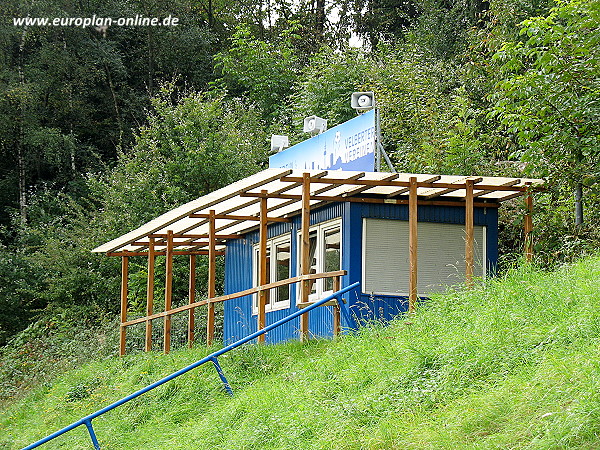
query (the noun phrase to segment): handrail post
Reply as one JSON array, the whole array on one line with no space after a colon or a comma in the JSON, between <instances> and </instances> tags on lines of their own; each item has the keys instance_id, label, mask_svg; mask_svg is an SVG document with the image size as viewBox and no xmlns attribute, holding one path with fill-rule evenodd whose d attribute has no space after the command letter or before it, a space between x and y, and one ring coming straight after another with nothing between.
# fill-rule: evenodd
<instances>
[{"instance_id":1,"label":"handrail post","mask_svg":"<svg viewBox=\"0 0 600 450\"><path fill-rule=\"evenodd\" d=\"M217 357L212 357L211 360L220 378L223 383L225 389L230 396L234 396L232 389L225 376L219 363Z\"/></svg>"},{"instance_id":2,"label":"handrail post","mask_svg":"<svg viewBox=\"0 0 600 450\"><path fill-rule=\"evenodd\" d=\"M84 421L84 425L85 424L87 428L91 439L94 446L95 450L101 450L101 448L94 431L91 421L91 419L89 419Z\"/></svg>"}]
</instances>

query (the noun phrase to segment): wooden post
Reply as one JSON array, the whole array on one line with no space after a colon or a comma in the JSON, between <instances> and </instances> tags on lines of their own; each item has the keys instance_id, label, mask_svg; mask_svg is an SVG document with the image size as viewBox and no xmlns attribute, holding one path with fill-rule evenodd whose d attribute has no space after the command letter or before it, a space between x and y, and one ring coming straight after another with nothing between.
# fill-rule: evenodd
<instances>
[{"instance_id":1,"label":"wooden post","mask_svg":"<svg viewBox=\"0 0 600 450\"><path fill-rule=\"evenodd\" d=\"M301 249L300 247L302 275L308 275L310 272L310 241L309 237L310 219L310 173L303 173L302 198L301 223ZM300 338L302 342L306 341L309 336L309 312L300 316ZM301 282L301 302L308 302L309 294L309 281L305 280Z\"/></svg>"},{"instance_id":2,"label":"wooden post","mask_svg":"<svg viewBox=\"0 0 600 450\"><path fill-rule=\"evenodd\" d=\"M169 312L172 308L172 292L173 270L173 234L172 230L168 230L167 233L166 266L165 297L165 311ZM165 315L164 320L164 353L166 354L170 352L171 336L171 315Z\"/></svg>"},{"instance_id":3,"label":"wooden post","mask_svg":"<svg viewBox=\"0 0 600 450\"><path fill-rule=\"evenodd\" d=\"M525 245L525 256L527 262L531 262L533 257L533 237L532 233L533 229L532 217L533 209L533 198L529 190L525 198L526 209L526 213L524 219ZM530 187L531 183L529 182L525 184Z\"/></svg>"},{"instance_id":4,"label":"wooden post","mask_svg":"<svg viewBox=\"0 0 600 450\"><path fill-rule=\"evenodd\" d=\"M417 241L418 237L417 232L418 213L417 200L417 177L410 177L409 196L409 310L408 308L409 313L414 312L417 300L418 259L418 248Z\"/></svg>"},{"instance_id":5,"label":"wooden post","mask_svg":"<svg viewBox=\"0 0 600 450\"><path fill-rule=\"evenodd\" d=\"M189 255L189 285L188 290L189 304L195 303L196 268L196 255ZM195 334L194 336L195 320L195 308L191 308L189 311L188 322L188 347L192 348L194 342Z\"/></svg>"},{"instance_id":6,"label":"wooden post","mask_svg":"<svg viewBox=\"0 0 600 450\"><path fill-rule=\"evenodd\" d=\"M127 299L128 293L128 256L122 256L122 263L121 294L121 312L120 317L121 321L120 330L120 356L124 356L126 351L126 327L121 324L127 322L127 313L128 303Z\"/></svg>"},{"instance_id":7,"label":"wooden post","mask_svg":"<svg viewBox=\"0 0 600 450\"><path fill-rule=\"evenodd\" d=\"M215 214L215 210L209 210L209 256L208 279L208 298L211 299L215 297L216 287L216 243L215 234L216 236ZM207 345L210 346L213 344L214 335L215 313L215 307L214 303L210 302L207 305Z\"/></svg>"},{"instance_id":8,"label":"wooden post","mask_svg":"<svg viewBox=\"0 0 600 450\"><path fill-rule=\"evenodd\" d=\"M474 260L474 209L473 205L474 199L473 193L474 185L474 180L466 180L465 212L465 235L466 233L465 243L466 283L469 288L473 288Z\"/></svg>"},{"instance_id":9,"label":"wooden post","mask_svg":"<svg viewBox=\"0 0 600 450\"><path fill-rule=\"evenodd\" d=\"M154 291L155 261L155 242L154 238L149 238L148 257L148 264L147 287L147 299L146 316L151 316L153 313ZM147 319L146 324L145 351L147 352L152 350L152 321Z\"/></svg>"},{"instance_id":10,"label":"wooden post","mask_svg":"<svg viewBox=\"0 0 600 450\"><path fill-rule=\"evenodd\" d=\"M336 336L340 335L341 330L340 309L340 305L338 301L333 307L333 335ZM336 292L340 290L341 281L339 276L333 277L333 291Z\"/></svg>"},{"instance_id":11,"label":"wooden post","mask_svg":"<svg viewBox=\"0 0 600 450\"><path fill-rule=\"evenodd\" d=\"M267 224L267 197L260 197L260 214L259 237L259 254L258 258L259 262L258 273L258 285L261 286L267 283L267 271L269 268L267 265L267 235L268 231ZM257 326L257 330L262 330L266 325L266 302L268 291L260 291L258 294L258 305ZM265 343L265 336L264 334L258 337L257 341L260 343ZM268 191L262 189L261 193L266 195Z\"/></svg>"}]
</instances>

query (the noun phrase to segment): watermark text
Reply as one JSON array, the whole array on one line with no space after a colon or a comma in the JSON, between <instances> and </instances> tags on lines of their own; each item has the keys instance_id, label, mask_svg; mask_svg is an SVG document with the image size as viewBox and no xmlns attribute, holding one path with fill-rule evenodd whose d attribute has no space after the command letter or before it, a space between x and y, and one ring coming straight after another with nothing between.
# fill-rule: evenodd
<instances>
[{"instance_id":1,"label":"watermark text","mask_svg":"<svg viewBox=\"0 0 600 450\"><path fill-rule=\"evenodd\" d=\"M164 18L152 17L145 17L141 14L134 17L122 17L118 18L106 17L99 17L94 15L91 17L57 17L53 18L43 17L13 17L13 25L21 27L26 26L32 26L73 27L79 27L83 28L90 27L129 26L133 27L144 26L179 26L179 18L170 15Z\"/></svg>"}]
</instances>

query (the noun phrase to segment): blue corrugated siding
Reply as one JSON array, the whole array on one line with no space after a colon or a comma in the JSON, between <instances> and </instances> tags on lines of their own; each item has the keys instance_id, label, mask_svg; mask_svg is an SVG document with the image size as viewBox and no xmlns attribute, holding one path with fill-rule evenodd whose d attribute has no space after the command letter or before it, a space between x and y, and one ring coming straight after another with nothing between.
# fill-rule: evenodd
<instances>
[{"instance_id":1,"label":"blue corrugated siding","mask_svg":"<svg viewBox=\"0 0 600 450\"><path fill-rule=\"evenodd\" d=\"M317 209L311 212L311 225L342 217L342 268L349 273L342 279L342 285L346 286L362 279L362 218L381 218L403 220L408 220L408 207L404 205L345 203L335 203ZM226 255L225 293L233 293L252 287L252 248L259 240L258 231L247 233L245 239L233 240L228 243ZM358 322L369 320L388 320L407 309L407 297L379 296L372 297L356 291L348 294L345 308L349 308ZM226 344L256 331L256 316L252 314L252 297L247 297L225 302L224 337ZM494 273L498 256L497 243L497 224L498 216L496 208L476 208L474 216L475 225L487 226L487 262L490 273ZM420 206L418 221L464 224L465 216L464 208L458 207ZM301 216L295 216L291 223L279 223L268 226L269 239L291 232L291 276L297 275L298 245L297 236L300 226ZM330 306L310 313L309 325L311 333L318 336L330 336L332 331L332 312ZM299 334L299 322L295 321L272 331L266 338L267 342L278 342L297 338ZM266 313L267 325L296 311L295 301L297 290L293 284L290 293L292 306L288 309ZM342 318L342 326L348 326Z\"/></svg>"},{"instance_id":2,"label":"blue corrugated siding","mask_svg":"<svg viewBox=\"0 0 600 450\"><path fill-rule=\"evenodd\" d=\"M247 234L244 239L229 241L226 252L225 293L233 293L252 287L252 247L259 242L259 234L257 230ZM240 299L228 300L224 305L224 338L226 344L241 338L257 330L256 315L252 315L252 297L248 296ZM298 247L297 234L300 228L301 217L296 216L291 223L279 223L268 226L268 237L271 238L291 233L291 276L297 276ZM331 307L323 307L309 313L309 329L311 334L315 336L331 336L333 325ZM266 335L266 342L278 342L299 338L299 321L294 321L281 326ZM317 209L311 212L311 225L321 223L341 217L344 208L344 204L331 204ZM266 313L267 325L285 317L299 309L295 306L297 293L296 286L292 285L290 292L291 302L291 308Z\"/></svg>"}]
</instances>

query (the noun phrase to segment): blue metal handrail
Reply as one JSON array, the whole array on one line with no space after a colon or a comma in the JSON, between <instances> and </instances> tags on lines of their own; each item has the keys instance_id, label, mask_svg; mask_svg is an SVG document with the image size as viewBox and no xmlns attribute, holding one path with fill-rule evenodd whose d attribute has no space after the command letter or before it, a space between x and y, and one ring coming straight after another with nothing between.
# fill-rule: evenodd
<instances>
[{"instance_id":1,"label":"blue metal handrail","mask_svg":"<svg viewBox=\"0 0 600 450\"><path fill-rule=\"evenodd\" d=\"M56 432L22 449L27 450L35 448L79 426L84 425L86 426L95 449L100 450L100 445L95 434L91 421L101 415L181 375L208 362L213 362L218 374L222 381L227 392L231 395L233 394L231 388L224 375L218 362L217 357L254 339L259 336L312 310L331 300L336 299L345 318L348 325L351 326L350 317L343 307L341 299L341 295L359 286L360 282L357 282L328 296L303 309L296 312L242 339L219 350L196 362L128 396L123 398L104 408L91 414Z\"/></svg>"}]
</instances>

